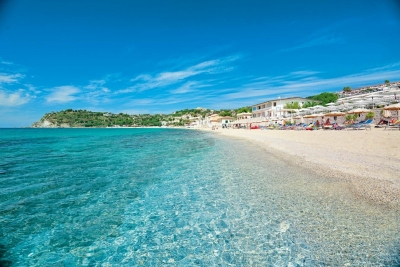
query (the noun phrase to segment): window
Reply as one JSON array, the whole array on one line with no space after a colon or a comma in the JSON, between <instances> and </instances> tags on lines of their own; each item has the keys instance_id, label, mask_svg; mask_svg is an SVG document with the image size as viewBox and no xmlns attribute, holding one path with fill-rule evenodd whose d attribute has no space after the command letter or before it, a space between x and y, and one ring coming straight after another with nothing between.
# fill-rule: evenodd
<instances>
[{"instance_id":1,"label":"window","mask_svg":"<svg viewBox=\"0 0 400 267\"><path fill-rule=\"evenodd\" d=\"M276 102L273 102L273 106L276 107Z\"/></svg>"}]
</instances>

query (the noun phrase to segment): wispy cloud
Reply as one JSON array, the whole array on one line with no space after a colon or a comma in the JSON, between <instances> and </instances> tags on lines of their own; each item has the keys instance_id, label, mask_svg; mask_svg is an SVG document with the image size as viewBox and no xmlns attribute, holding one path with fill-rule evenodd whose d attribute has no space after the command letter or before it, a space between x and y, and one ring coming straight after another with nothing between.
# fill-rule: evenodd
<instances>
[{"instance_id":1,"label":"wispy cloud","mask_svg":"<svg viewBox=\"0 0 400 267\"><path fill-rule=\"evenodd\" d=\"M85 89L94 90L98 89L99 88L104 88L103 86L106 82L105 78L100 80L91 80L87 86L85 86Z\"/></svg>"},{"instance_id":2,"label":"wispy cloud","mask_svg":"<svg viewBox=\"0 0 400 267\"><path fill-rule=\"evenodd\" d=\"M325 45L337 44L341 44L345 42L345 39L341 36L339 36L335 33L344 31L338 30L344 27L352 21L348 20L342 20L344 21L337 22L327 27L318 30L314 32L300 40L294 42L292 46L281 50L278 52L288 52L308 48Z\"/></svg>"},{"instance_id":3,"label":"wispy cloud","mask_svg":"<svg viewBox=\"0 0 400 267\"><path fill-rule=\"evenodd\" d=\"M10 61L7 61L3 60L2 59L1 64L8 65L14 65L14 63Z\"/></svg>"},{"instance_id":4,"label":"wispy cloud","mask_svg":"<svg viewBox=\"0 0 400 267\"><path fill-rule=\"evenodd\" d=\"M173 94L183 94L195 91L198 89L212 86L209 84L205 84L201 82L195 81L189 81L187 82L176 89L171 90L170 93Z\"/></svg>"},{"instance_id":5,"label":"wispy cloud","mask_svg":"<svg viewBox=\"0 0 400 267\"><path fill-rule=\"evenodd\" d=\"M400 75L400 70L398 67L400 64L397 63L373 69L369 69L361 72L340 77L324 78L315 76L318 72L311 71L293 72L277 77L264 77L261 79L256 79L254 82L242 85L240 91L238 87L233 93L226 94L225 98L229 100L236 99L255 99L261 97L266 98L280 96L292 96L296 95L301 96L307 96L314 93L319 93L325 91L339 91L345 86L357 87L377 83L383 83L384 80L389 79L399 79Z\"/></svg>"},{"instance_id":6,"label":"wispy cloud","mask_svg":"<svg viewBox=\"0 0 400 267\"><path fill-rule=\"evenodd\" d=\"M80 89L74 86L61 86L51 89L51 93L46 97L46 102L49 103L65 103L73 101L77 99L78 98L74 95L82 91Z\"/></svg>"},{"instance_id":7,"label":"wispy cloud","mask_svg":"<svg viewBox=\"0 0 400 267\"><path fill-rule=\"evenodd\" d=\"M74 101L78 101L85 102L93 104L98 104L102 102L109 102L106 98L110 93L110 89L103 85L107 82L104 78L99 80L92 80L85 86L67 85L69 86L60 86L49 89L50 93L45 97L47 103L66 103Z\"/></svg>"},{"instance_id":8,"label":"wispy cloud","mask_svg":"<svg viewBox=\"0 0 400 267\"><path fill-rule=\"evenodd\" d=\"M25 104L29 101L31 97L22 90L18 90L17 92L10 93L0 90L0 106L4 106L11 107L19 106Z\"/></svg>"},{"instance_id":9,"label":"wispy cloud","mask_svg":"<svg viewBox=\"0 0 400 267\"><path fill-rule=\"evenodd\" d=\"M99 80L94 80L90 81L88 85L84 86L81 95L82 100L96 105L103 102L108 102L107 96L110 94L111 90L107 87L104 85L107 83L107 79L101 79Z\"/></svg>"},{"instance_id":10,"label":"wispy cloud","mask_svg":"<svg viewBox=\"0 0 400 267\"><path fill-rule=\"evenodd\" d=\"M132 81L137 83L127 88L116 92L118 94L123 93L138 92L142 92L150 89L159 88L163 88L175 84L183 82L187 79L202 74L208 74L208 75L231 71L234 69L230 66L229 67L229 62L233 61L237 59L237 57L229 57L225 58L205 61L188 67L180 70L174 71L167 71L161 72L155 75L145 74L141 74L130 80Z\"/></svg>"},{"instance_id":11,"label":"wispy cloud","mask_svg":"<svg viewBox=\"0 0 400 267\"><path fill-rule=\"evenodd\" d=\"M23 74L16 74L0 73L0 84L5 83L7 84L19 82L21 79L25 77Z\"/></svg>"},{"instance_id":12,"label":"wispy cloud","mask_svg":"<svg viewBox=\"0 0 400 267\"><path fill-rule=\"evenodd\" d=\"M313 47L322 45L335 44L339 44L344 42L342 38L334 36L333 34L329 34L329 35L322 36L307 40L292 47L285 49L284 49L279 52L287 52L301 49Z\"/></svg>"}]
</instances>

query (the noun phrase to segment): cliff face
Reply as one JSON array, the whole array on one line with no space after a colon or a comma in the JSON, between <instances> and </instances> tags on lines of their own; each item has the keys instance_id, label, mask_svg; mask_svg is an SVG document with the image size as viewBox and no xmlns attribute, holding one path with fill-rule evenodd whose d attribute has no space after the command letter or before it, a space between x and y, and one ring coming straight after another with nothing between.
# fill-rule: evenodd
<instances>
[{"instance_id":1,"label":"cliff face","mask_svg":"<svg viewBox=\"0 0 400 267\"><path fill-rule=\"evenodd\" d=\"M31 125L32 128L58 128L62 127L65 128L70 127L69 124L65 124L57 125L45 119L41 119L40 121L36 122Z\"/></svg>"}]
</instances>

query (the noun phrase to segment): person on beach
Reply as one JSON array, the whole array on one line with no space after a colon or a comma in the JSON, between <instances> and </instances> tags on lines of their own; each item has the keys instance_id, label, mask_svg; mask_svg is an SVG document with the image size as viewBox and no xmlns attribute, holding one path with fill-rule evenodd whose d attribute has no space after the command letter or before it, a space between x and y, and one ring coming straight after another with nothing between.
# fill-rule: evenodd
<instances>
[{"instance_id":1,"label":"person on beach","mask_svg":"<svg viewBox=\"0 0 400 267\"><path fill-rule=\"evenodd\" d=\"M379 119L381 120L376 124L379 125L387 125L389 123L388 120L383 119Z\"/></svg>"},{"instance_id":2,"label":"person on beach","mask_svg":"<svg viewBox=\"0 0 400 267\"><path fill-rule=\"evenodd\" d=\"M312 123L310 123L306 128L306 130L313 130L315 125Z\"/></svg>"}]
</instances>

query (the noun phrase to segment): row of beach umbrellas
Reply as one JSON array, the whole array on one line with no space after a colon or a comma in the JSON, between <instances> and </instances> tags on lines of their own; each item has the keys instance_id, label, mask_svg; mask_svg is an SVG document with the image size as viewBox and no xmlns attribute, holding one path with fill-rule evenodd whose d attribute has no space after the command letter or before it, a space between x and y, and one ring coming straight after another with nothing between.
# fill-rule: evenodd
<instances>
[{"instance_id":1,"label":"row of beach umbrellas","mask_svg":"<svg viewBox=\"0 0 400 267\"><path fill-rule=\"evenodd\" d=\"M371 111L370 109L360 108L356 108L358 109L354 109L347 112L343 112L337 111L325 113L319 113L311 114L303 116L303 118L309 118L324 117L344 116L347 114L358 114L367 113ZM390 105L386 107L382 108L386 111L399 110L400 110L400 103L398 103L396 104ZM390 116L389 112L384 115L386 116Z\"/></svg>"}]
</instances>

